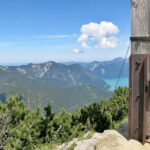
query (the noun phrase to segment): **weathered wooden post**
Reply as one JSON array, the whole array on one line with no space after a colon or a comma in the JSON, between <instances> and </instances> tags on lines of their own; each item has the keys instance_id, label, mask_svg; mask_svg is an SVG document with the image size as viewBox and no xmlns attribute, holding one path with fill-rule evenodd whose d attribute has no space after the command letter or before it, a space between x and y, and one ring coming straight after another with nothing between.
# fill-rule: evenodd
<instances>
[{"instance_id":1,"label":"weathered wooden post","mask_svg":"<svg viewBox=\"0 0 150 150\"><path fill-rule=\"evenodd\" d=\"M129 138L135 139L140 141L144 143L150 136L150 102L149 95L150 67L150 35L150 0L131 0L131 49L130 64L130 68L129 99Z\"/></svg>"}]
</instances>

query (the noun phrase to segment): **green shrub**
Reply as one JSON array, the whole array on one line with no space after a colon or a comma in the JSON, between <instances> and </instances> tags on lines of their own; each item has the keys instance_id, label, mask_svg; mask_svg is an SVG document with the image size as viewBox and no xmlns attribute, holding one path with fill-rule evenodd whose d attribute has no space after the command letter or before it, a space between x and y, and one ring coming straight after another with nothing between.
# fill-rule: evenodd
<instances>
[{"instance_id":1,"label":"green shrub","mask_svg":"<svg viewBox=\"0 0 150 150\"><path fill-rule=\"evenodd\" d=\"M48 144L53 145L60 144L64 142L70 141L72 138L80 136L84 134L90 130L95 131L102 132L106 129L112 128L116 122L120 122L122 120L127 116L128 108L128 103L127 99L128 95L128 90L126 87L122 88L119 87L118 89L114 91L113 96L109 99L102 100L98 103L95 103L76 110L72 114L64 109L55 115L51 110L51 106L49 104L45 109L45 115L41 117L39 109L35 111L31 110L28 110L25 104L19 97L15 96L9 97L5 104L0 101L0 144L1 150L5 149L6 150L32 150L41 149L42 145L47 149Z\"/></svg>"}]
</instances>

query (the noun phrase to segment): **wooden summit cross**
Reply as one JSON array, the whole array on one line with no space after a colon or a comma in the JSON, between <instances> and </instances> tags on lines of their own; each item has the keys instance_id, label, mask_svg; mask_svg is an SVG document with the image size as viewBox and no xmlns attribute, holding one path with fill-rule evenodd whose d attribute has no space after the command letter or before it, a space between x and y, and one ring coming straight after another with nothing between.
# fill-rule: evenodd
<instances>
[{"instance_id":1,"label":"wooden summit cross","mask_svg":"<svg viewBox=\"0 0 150 150\"><path fill-rule=\"evenodd\" d=\"M129 138L131 139L135 139L140 141L143 143L149 140L150 138L150 85L150 0L131 0L131 47L130 66L130 70L129 91Z\"/></svg>"}]
</instances>

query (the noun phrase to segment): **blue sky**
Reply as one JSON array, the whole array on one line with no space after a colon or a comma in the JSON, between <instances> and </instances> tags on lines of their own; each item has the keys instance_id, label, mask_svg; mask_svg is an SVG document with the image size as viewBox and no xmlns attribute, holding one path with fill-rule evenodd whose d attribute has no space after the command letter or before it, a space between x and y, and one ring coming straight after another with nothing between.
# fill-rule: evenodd
<instances>
[{"instance_id":1,"label":"blue sky","mask_svg":"<svg viewBox=\"0 0 150 150\"><path fill-rule=\"evenodd\" d=\"M102 0L0 0L0 5L0 64L11 63L24 63L33 62L37 63L52 60L61 62L62 61L77 61L108 60L112 59L116 57L123 57L125 54L129 40L130 32L130 1L122 0L108 0L110 1Z\"/></svg>"}]
</instances>

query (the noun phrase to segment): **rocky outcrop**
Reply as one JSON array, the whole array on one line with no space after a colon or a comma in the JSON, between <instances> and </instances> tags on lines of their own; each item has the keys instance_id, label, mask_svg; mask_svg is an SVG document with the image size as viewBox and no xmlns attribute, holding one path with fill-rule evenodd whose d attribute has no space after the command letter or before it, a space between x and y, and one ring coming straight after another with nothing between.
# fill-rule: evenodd
<instances>
[{"instance_id":1,"label":"rocky outcrop","mask_svg":"<svg viewBox=\"0 0 150 150\"><path fill-rule=\"evenodd\" d=\"M145 144L144 146L139 142L135 140L128 140L116 131L106 130L108 131L105 131L102 135L101 134L102 138L96 146L96 150L150 150L150 146L149 144Z\"/></svg>"},{"instance_id":2,"label":"rocky outcrop","mask_svg":"<svg viewBox=\"0 0 150 150\"><path fill-rule=\"evenodd\" d=\"M128 140L118 132L114 130L106 130L105 132L101 133L94 133L92 137L93 138L81 140L75 139L70 142L66 144L64 144L56 148L55 150L90 150L150 150L150 144L147 143L143 145L139 142L135 140Z\"/></svg>"},{"instance_id":3,"label":"rocky outcrop","mask_svg":"<svg viewBox=\"0 0 150 150\"><path fill-rule=\"evenodd\" d=\"M93 138L87 139L82 140L74 139L70 142L62 145L56 148L55 150L70 150L70 149L72 150L73 149L76 150L94 150L95 146L98 144L101 139L102 138L100 133L94 133L92 137ZM71 148L72 146L72 149L71 149Z\"/></svg>"}]
</instances>

